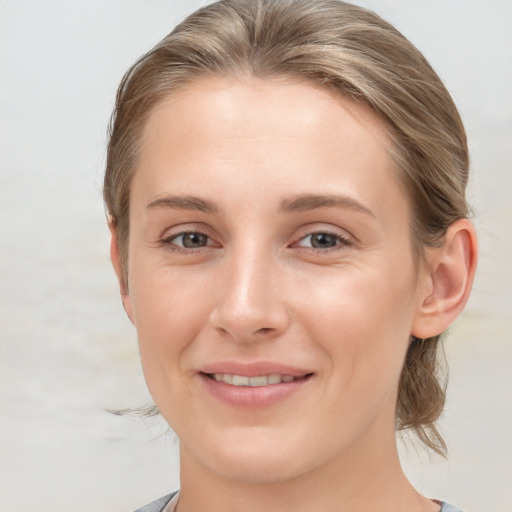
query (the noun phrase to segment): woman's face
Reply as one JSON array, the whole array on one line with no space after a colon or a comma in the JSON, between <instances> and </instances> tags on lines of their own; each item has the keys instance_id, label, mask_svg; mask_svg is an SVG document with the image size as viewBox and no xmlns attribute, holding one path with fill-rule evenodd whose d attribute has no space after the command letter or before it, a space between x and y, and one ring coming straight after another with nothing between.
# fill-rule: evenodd
<instances>
[{"instance_id":1,"label":"woman's face","mask_svg":"<svg viewBox=\"0 0 512 512\"><path fill-rule=\"evenodd\" d=\"M406 196L398 183L386 145L391 145L383 123L365 107L308 83L208 78L175 93L152 113L145 129L141 154L131 189L129 254L129 293L124 297L126 308L137 329L144 372L155 403L180 439L183 466L255 483L285 480L329 466L359 459L366 453L378 454L394 445L395 402L401 368L420 302L421 270L415 270L410 241L410 215Z\"/></svg>"}]
</instances>

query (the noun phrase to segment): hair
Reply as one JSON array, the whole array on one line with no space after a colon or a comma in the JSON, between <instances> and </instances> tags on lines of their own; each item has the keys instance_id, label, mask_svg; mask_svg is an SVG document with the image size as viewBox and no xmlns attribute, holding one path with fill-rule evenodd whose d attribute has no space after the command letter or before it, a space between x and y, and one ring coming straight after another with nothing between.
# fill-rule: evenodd
<instances>
[{"instance_id":1,"label":"hair","mask_svg":"<svg viewBox=\"0 0 512 512\"><path fill-rule=\"evenodd\" d=\"M286 78L306 81L326 87L369 107L386 123L393 143L390 153L396 164L398 177L409 199L411 211L411 246L417 262L424 263L425 248L441 246L449 224L468 215L465 193L468 177L469 157L464 127L452 98L438 76L420 52L391 25L369 10L336 0L222 0L197 10L187 18L151 50L140 58L125 74L118 89L115 106L110 125L104 191L104 199L111 221L116 226L124 275L127 280L130 186L136 167L144 126L153 109L175 91L205 76L256 77L263 79ZM401 375L396 410L396 430L412 429L428 447L444 455L447 448L435 425L444 407L446 387L446 372L442 363L441 335L422 340L412 337Z\"/></svg>"}]
</instances>

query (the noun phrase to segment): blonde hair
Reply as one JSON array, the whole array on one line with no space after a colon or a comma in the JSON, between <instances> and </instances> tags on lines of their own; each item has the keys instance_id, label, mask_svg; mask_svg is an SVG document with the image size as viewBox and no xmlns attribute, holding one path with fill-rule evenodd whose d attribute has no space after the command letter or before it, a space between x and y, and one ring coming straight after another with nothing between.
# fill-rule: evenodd
<instances>
[{"instance_id":1,"label":"blonde hair","mask_svg":"<svg viewBox=\"0 0 512 512\"><path fill-rule=\"evenodd\" d=\"M117 229L123 266L126 277L129 224L130 183L136 166L143 128L152 110L172 92L205 75L252 76L269 79L283 77L307 80L334 90L368 106L386 122L394 143L392 151L400 180L409 198L412 212L411 241L414 253L421 263L425 247L441 245L447 226L468 214L465 192L468 176L468 151L464 128L457 110L446 88L421 53L393 27L371 11L336 0L222 0L197 10L130 68L120 84L111 121L104 189L106 207ZM396 429L412 428L427 446L442 454L446 453L446 446L435 425L444 407L446 383L439 360L440 335L424 340L412 338L401 375L396 412Z\"/></svg>"}]
</instances>

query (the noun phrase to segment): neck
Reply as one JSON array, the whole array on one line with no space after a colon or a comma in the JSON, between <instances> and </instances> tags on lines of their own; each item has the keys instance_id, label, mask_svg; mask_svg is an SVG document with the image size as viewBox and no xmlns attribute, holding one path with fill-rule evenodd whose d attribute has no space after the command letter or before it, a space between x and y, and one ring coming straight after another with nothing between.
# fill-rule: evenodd
<instances>
[{"instance_id":1,"label":"neck","mask_svg":"<svg viewBox=\"0 0 512 512\"><path fill-rule=\"evenodd\" d=\"M302 512L376 512L439 512L439 506L416 492L407 479L401 467L394 436L386 448L366 443L364 448L334 459L328 464L302 475L276 482L250 482L227 478L204 467L181 446L181 488L178 512L238 512L242 510L246 512L281 512L285 511Z\"/></svg>"}]
</instances>

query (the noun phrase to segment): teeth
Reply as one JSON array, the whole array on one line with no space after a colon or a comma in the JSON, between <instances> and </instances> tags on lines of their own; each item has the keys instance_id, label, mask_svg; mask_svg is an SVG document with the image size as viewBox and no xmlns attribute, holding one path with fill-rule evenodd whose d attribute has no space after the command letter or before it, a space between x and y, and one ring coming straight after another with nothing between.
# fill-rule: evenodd
<instances>
[{"instance_id":1,"label":"teeth","mask_svg":"<svg viewBox=\"0 0 512 512\"><path fill-rule=\"evenodd\" d=\"M264 386L268 384L268 378L265 376L261 376L257 377L250 377L249 379L249 383L251 387L255 387Z\"/></svg>"},{"instance_id":2,"label":"teeth","mask_svg":"<svg viewBox=\"0 0 512 512\"><path fill-rule=\"evenodd\" d=\"M233 379L232 384L236 386L249 386L250 384L250 378L246 376L233 375Z\"/></svg>"},{"instance_id":3,"label":"teeth","mask_svg":"<svg viewBox=\"0 0 512 512\"><path fill-rule=\"evenodd\" d=\"M232 384L233 382L233 375L229 374L224 374L222 377L222 381L228 384Z\"/></svg>"},{"instance_id":4,"label":"teeth","mask_svg":"<svg viewBox=\"0 0 512 512\"><path fill-rule=\"evenodd\" d=\"M282 380L281 375L277 374L272 374L268 376L267 381L268 379L268 384L277 384L281 383Z\"/></svg>"},{"instance_id":5,"label":"teeth","mask_svg":"<svg viewBox=\"0 0 512 512\"><path fill-rule=\"evenodd\" d=\"M213 378L217 381L219 381L236 386L259 387L268 385L293 382L296 378L291 375L269 374L271 375L250 377L246 376L228 374L214 373Z\"/></svg>"}]
</instances>

